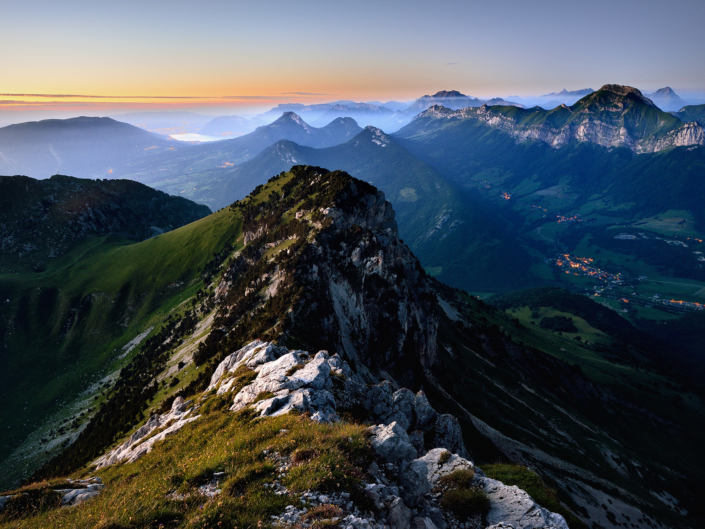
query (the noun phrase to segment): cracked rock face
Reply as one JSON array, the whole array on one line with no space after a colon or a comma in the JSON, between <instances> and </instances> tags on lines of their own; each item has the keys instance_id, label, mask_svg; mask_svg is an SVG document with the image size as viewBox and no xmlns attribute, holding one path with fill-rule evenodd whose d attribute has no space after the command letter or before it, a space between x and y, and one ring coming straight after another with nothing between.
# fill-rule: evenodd
<instances>
[{"instance_id":1,"label":"cracked rock face","mask_svg":"<svg viewBox=\"0 0 705 529\"><path fill-rule=\"evenodd\" d=\"M231 391L234 379L227 379L227 375L238 370L241 366L245 366L257 372L256 379L235 393L231 410L238 411L250 406L255 409L260 417L276 416L295 410L302 412L311 412L313 420L320 422L333 422L338 420L335 400L330 391L333 387L333 376L345 377L343 363L336 354L331 358L326 351L319 351L312 360L306 351L291 351L266 342L256 341L229 356L219 365L211 380L209 390L216 389L219 395Z\"/></svg>"}]
</instances>

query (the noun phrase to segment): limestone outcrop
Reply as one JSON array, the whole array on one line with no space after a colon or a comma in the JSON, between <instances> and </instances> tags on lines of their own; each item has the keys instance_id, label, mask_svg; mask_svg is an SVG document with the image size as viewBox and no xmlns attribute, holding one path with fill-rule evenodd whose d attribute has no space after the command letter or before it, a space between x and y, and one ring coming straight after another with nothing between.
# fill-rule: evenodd
<instances>
[{"instance_id":1,"label":"limestone outcrop","mask_svg":"<svg viewBox=\"0 0 705 529\"><path fill-rule=\"evenodd\" d=\"M381 524L401 529L410 527L446 529L460 527L458 520L441 508L438 491L443 476L464 470L474 473L473 486L488 495L490 506L486 524L510 524L521 529L568 529L562 516L548 511L535 503L525 491L488 478L469 460L457 419L449 414L437 414L422 391L416 394L405 388L394 391L390 382L366 386L338 355L329 356L325 350L312 356L305 351L292 351L268 342L255 341L223 360L214 373L208 391L219 394L233 393L232 412L249 407L260 417L276 416L294 410L310 413L312 421L327 422L338 420L338 409L364 408L368 421L376 423L368 429L371 446L378 456L382 467L375 465L367 471L377 482L367 484L365 492L381 513ZM235 392L235 373L242 373L243 368L257 372L256 378ZM377 526L373 520L355 522L352 517L343 526L357 527L357 523L371 527ZM424 447L425 439L431 439L432 447ZM296 518L296 512L288 515L288 523Z\"/></svg>"},{"instance_id":2,"label":"limestone outcrop","mask_svg":"<svg viewBox=\"0 0 705 529\"><path fill-rule=\"evenodd\" d=\"M485 477L468 457L458 422L452 415L436 413L423 392L414 393L406 388L394 390L390 381L368 386L339 356L320 351L314 355L302 350L290 350L272 343L256 340L225 358L218 366L202 399L215 395L232 398L231 411L236 412L249 408L261 419L295 411L309 414L312 421L331 422L339 420L338 411L355 409L374 425L368 429L371 446L379 458L367 471L373 482L367 483L364 492L379 511L375 518L363 518L351 503L347 508L351 513L340 522L346 527L441 529L456 529L485 526L485 520L477 518L463 524L440 504L443 477L463 470L473 477L472 486L486 494L490 505L486 525L510 524L521 529L568 529L563 517L540 507L525 491ZM154 416L121 445L93 463L99 468L121 462L131 462L149 452L153 445L197 418L200 404L176 398L169 413ZM62 490L62 504L68 505L82 502L98 494L103 486L100 482L90 482L75 490ZM293 508L276 520L288 523L295 523L304 513ZM289 467L288 463L277 460L284 472ZM212 494L221 493L216 482ZM341 505L350 503L341 496Z\"/></svg>"},{"instance_id":3,"label":"limestone outcrop","mask_svg":"<svg viewBox=\"0 0 705 529\"><path fill-rule=\"evenodd\" d=\"M194 414L194 407L191 401L185 401L181 396L174 400L171 410L167 413L162 415L154 415L141 427L119 446L92 463L92 467L101 468L120 462L133 462L143 455L151 451L154 444L175 433L186 424L200 417Z\"/></svg>"}]
</instances>

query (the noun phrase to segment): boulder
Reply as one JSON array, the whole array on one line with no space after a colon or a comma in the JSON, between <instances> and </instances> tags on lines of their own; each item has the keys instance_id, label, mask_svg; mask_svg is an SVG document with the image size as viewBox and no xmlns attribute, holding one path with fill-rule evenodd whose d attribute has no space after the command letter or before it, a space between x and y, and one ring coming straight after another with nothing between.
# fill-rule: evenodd
<instances>
[{"instance_id":1,"label":"boulder","mask_svg":"<svg viewBox=\"0 0 705 529\"><path fill-rule=\"evenodd\" d=\"M496 480L484 477L478 477L475 481L477 486L487 494L490 500L490 510L486 519L488 525L494 525L499 527L512 525L517 528L526 529L568 529L567 523L561 515L548 511L539 505L523 490L515 486L508 486Z\"/></svg>"},{"instance_id":2,"label":"boulder","mask_svg":"<svg viewBox=\"0 0 705 529\"><path fill-rule=\"evenodd\" d=\"M354 375L351 369L347 363L343 361L339 355L335 354L330 358L329 363L333 372L337 374L345 377L349 379L353 377Z\"/></svg>"},{"instance_id":3,"label":"boulder","mask_svg":"<svg viewBox=\"0 0 705 529\"><path fill-rule=\"evenodd\" d=\"M416 451L409 441L406 431L397 423L394 422L388 425L379 425L371 427L367 430L372 434L370 440L372 447L379 456L387 463L399 463L403 461L412 461L416 456Z\"/></svg>"},{"instance_id":4,"label":"boulder","mask_svg":"<svg viewBox=\"0 0 705 529\"><path fill-rule=\"evenodd\" d=\"M405 529L409 528L411 519L411 511L404 503L401 498L397 497L391 501L388 509L387 520L392 529Z\"/></svg>"},{"instance_id":5,"label":"boulder","mask_svg":"<svg viewBox=\"0 0 705 529\"><path fill-rule=\"evenodd\" d=\"M389 414L393 407L393 400L391 383L387 381L383 381L383 382L370 388L367 394L365 405L371 416L376 419L386 423L384 420Z\"/></svg>"},{"instance_id":6,"label":"boulder","mask_svg":"<svg viewBox=\"0 0 705 529\"><path fill-rule=\"evenodd\" d=\"M279 347L271 343L255 340L239 350L225 358L218 366L212 377L207 391L215 389L225 374L236 371L243 364L252 369L265 363L270 362L289 352L286 348Z\"/></svg>"},{"instance_id":7,"label":"boulder","mask_svg":"<svg viewBox=\"0 0 705 529\"><path fill-rule=\"evenodd\" d=\"M5 505L10 498L12 498L12 495L8 495L4 496L0 496L0 512L4 509Z\"/></svg>"},{"instance_id":8,"label":"boulder","mask_svg":"<svg viewBox=\"0 0 705 529\"><path fill-rule=\"evenodd\" d=\"M100 490L94 489L74 489L63 495L61 502L61 506L67 506L78 505L100 494Z\"/></svg>"},{"instance_id":9,"label":"boulder","mask_svg":"<svg viewBox=\"0 0 705 529\"><path fill-rule=\"evenodd\" d=\"M451 452L459 455L467 459L468 454L463 441L461 428L457 419L453 416L449 414L444 414L437 417L434 427L435 431L433 446L437 448L444 448Z\"/></svg>"},{"instance_id":10,"label":"boulder","mask_svg":"<svg viewBox=\"0 0 705 529\"><path fill-rule=\"evenodd\" d=\"M392 398L392 411L386 422L396 422L407 431L415 424L414 410L415 396L409 389L403 388L393 393Z\"/></svg>"},{"instance_id":11,"label":"boulder","mask_svg":"<svg viewBox=\"0 0 705 529\"><path fill-rule=\"evenodd\" d=\"M293 410L312 413L312 420L326 423L338 421L335 404L335 400L332 394L325 390L316 390L308 388L303 388L292 392L286 389L277 392L274 397L257 402L253 407L258 411L260 417L267 417L276 416L288 413Z\"/></svg>"},{"instance_id":12,"label":"boulder","mask_svg":"<svg viewBox=\"0 0 705 529\"><path fill-rule=\"evenodd\" d=\"M415 506L422 497L438 484L441 477L456 470L465 469L471 470L475 468L471 462L442 448L437 448L430 451L424 456L413 461L403 469L399 477L399 482L403 487L402 497L408 505Z\"/></svg>"},{"instance_id":13,"label":"boulder","mask_svg":"<svg viewBox=\"0 0 705 529\"><path fill-rule=\"evenodd\" d=\"M424 436L422 431L416 430L409 434L408 434L410 442L415 449L416 449L417 457L421 457L426 454L426 450L424 444Z\"/></svg>"},{"instance_id":14,"label":"boulder","mask_svg":"<svg viewBox=\"0 0 705 529\"><path fill-rule=\"evenodd\" d=\"M414 412L416 420L416 428L423 431L429 430L435 423L438 414L431 406L422 390L416 394L414 401Z\"/></svg>"},{"instance_id":15,"label":"boulder","mask_svg":"<svg viewBox=\"0 0 705 529\"><path fill-rule=\"evenodd\" d=\"M306 364L305 367L295 372L292 376L292 378L301 382L301 386L308 387L319 390L324 389L329 378L331 370L331 367L328 362L328 354L324 351L317 353L313 360Z\"/></svg>"}]
</instances>

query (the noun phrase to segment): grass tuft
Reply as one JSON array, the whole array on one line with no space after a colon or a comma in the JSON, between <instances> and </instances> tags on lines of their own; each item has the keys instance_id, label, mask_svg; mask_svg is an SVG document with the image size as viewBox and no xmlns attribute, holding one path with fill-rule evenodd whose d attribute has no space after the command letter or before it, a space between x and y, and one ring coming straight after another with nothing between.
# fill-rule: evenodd
<instances>
[{"instance_id":1,"label":"grass tuft","mask_svg":"<svg viewBox=\"0 0 705 529\"><path fill-rule=\"evenodd\" d=\"M440 481L442 485L451 488L470 488L475 475L474 469L460 469L441 477Z\"/></svg>"},{"instance_id":2,"label":"grass tuft","mask_svg":"<svg viewBox=\"0 0 705 529\"><path fill-rule=\"evenodd\" d=\"M455 489L450 489L445 492L441 501L443 508L452 512L459 520L464 521L470 517L479 515L484 519L489 511L490 503L488 496L482 490L475 488L459 488Z\"/></svg>"}]
</instances>

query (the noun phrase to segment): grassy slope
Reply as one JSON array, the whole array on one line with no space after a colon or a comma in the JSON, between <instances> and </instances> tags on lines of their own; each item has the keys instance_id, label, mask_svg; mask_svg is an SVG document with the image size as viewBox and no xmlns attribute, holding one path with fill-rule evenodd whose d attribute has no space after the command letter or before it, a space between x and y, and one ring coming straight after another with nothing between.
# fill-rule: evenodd
<instances>
[{"instance_id":1,"label":"grassy slope","mask_svg":"<svg viewBox=\"0 0 705 529\"><path fill-rule=\"evenodd\" d=\"M0 515L0 527L158 527L162 524L195 527L256 527L269 526L269 515L281 513L285 506L296 502L285 496L279 496L262 485L275 481L277 465L264 457L262 450L267 449L287 456L297 451L312 454L288 473L282 484L292 491L299 492L312 489L324 491L353 490L370 458L368 441L363 426L340 423L333 425L321 425L293 414L265 420L250 420L246 414L236 414L226 411L215 411L186 426L174 436L156 445L153 451L134 463L112 466L90 474L101 477L107 489L96 499L76 508L25 512L23 516ZM197 495L183 500L169 499L166 494L175 491L184 494L210 481L214 472L226 472L226 481L222 484L223 494L210 500ZM80 469L72 477L88 476L89 469Z\"/></svg>"},{"instance_id":2,"label":"grassy slope","mask_svg":"<svg viewBox=\"0 0 705 529\"><path fill-rule=\"evenodd\" d=\"M199 271L215 252L238 237L241 224L228 209L176 230L137 244L109 237L90 240L54 263L43 273L0 274L0 298L9 301L0 305L0 318L8 324L2 358L4 368L0 374L0 383L4 403L1 420L7 427L0 430L0 443L5 479L40 464L36 457L23 463L8 463L7 458L32 432L86 390L96 391L95 383L116 369L125 344L144 331L159 324L170 311L196 292L201 285Z\"/></svg>"},{"instance_id":3,"label":"grassy slope","mask_svg":"<svg viewBox=\"0 0 705 529\"><path fill-rule=\"evenodd\" d=\"M297 462L280 482L294 493L310 490L325 492L350 491L356 501L360 502L359 483L372 457L364 425L344 423L322 425L295 414L253 421L244 413L235 414L217 409L218 396L204 402L201 419L186 426L174 436L156 445L152 452L134 463L112 466L93 473L86 467L72 474L72 478L100 476L107 488L95 499L80 506L68 509L56 508L58 496L48 491L67 486L64 479L56 479L32 484L18 490L45 499L37 508L9 505L5 513L0 514L0 527L152 527L167 526L267 528L270 515L281 513L288 504L299 505L297 498L276 495L263 485L273 483L277 476L277 464L264 457L263 449L294 457ZM555 493L526 468L509 465L489 465L483 468L489 477L522 487L543 506L566 516L572 529L585 527L557 501ZM173 491L185 495L211 480L214 472L226 472L225 481L221 484L222 494L211 499L196 495L179 500L168 497ZM327 525L326 520L320 520L318 527Z\"/></svg>"}]
</instances>

